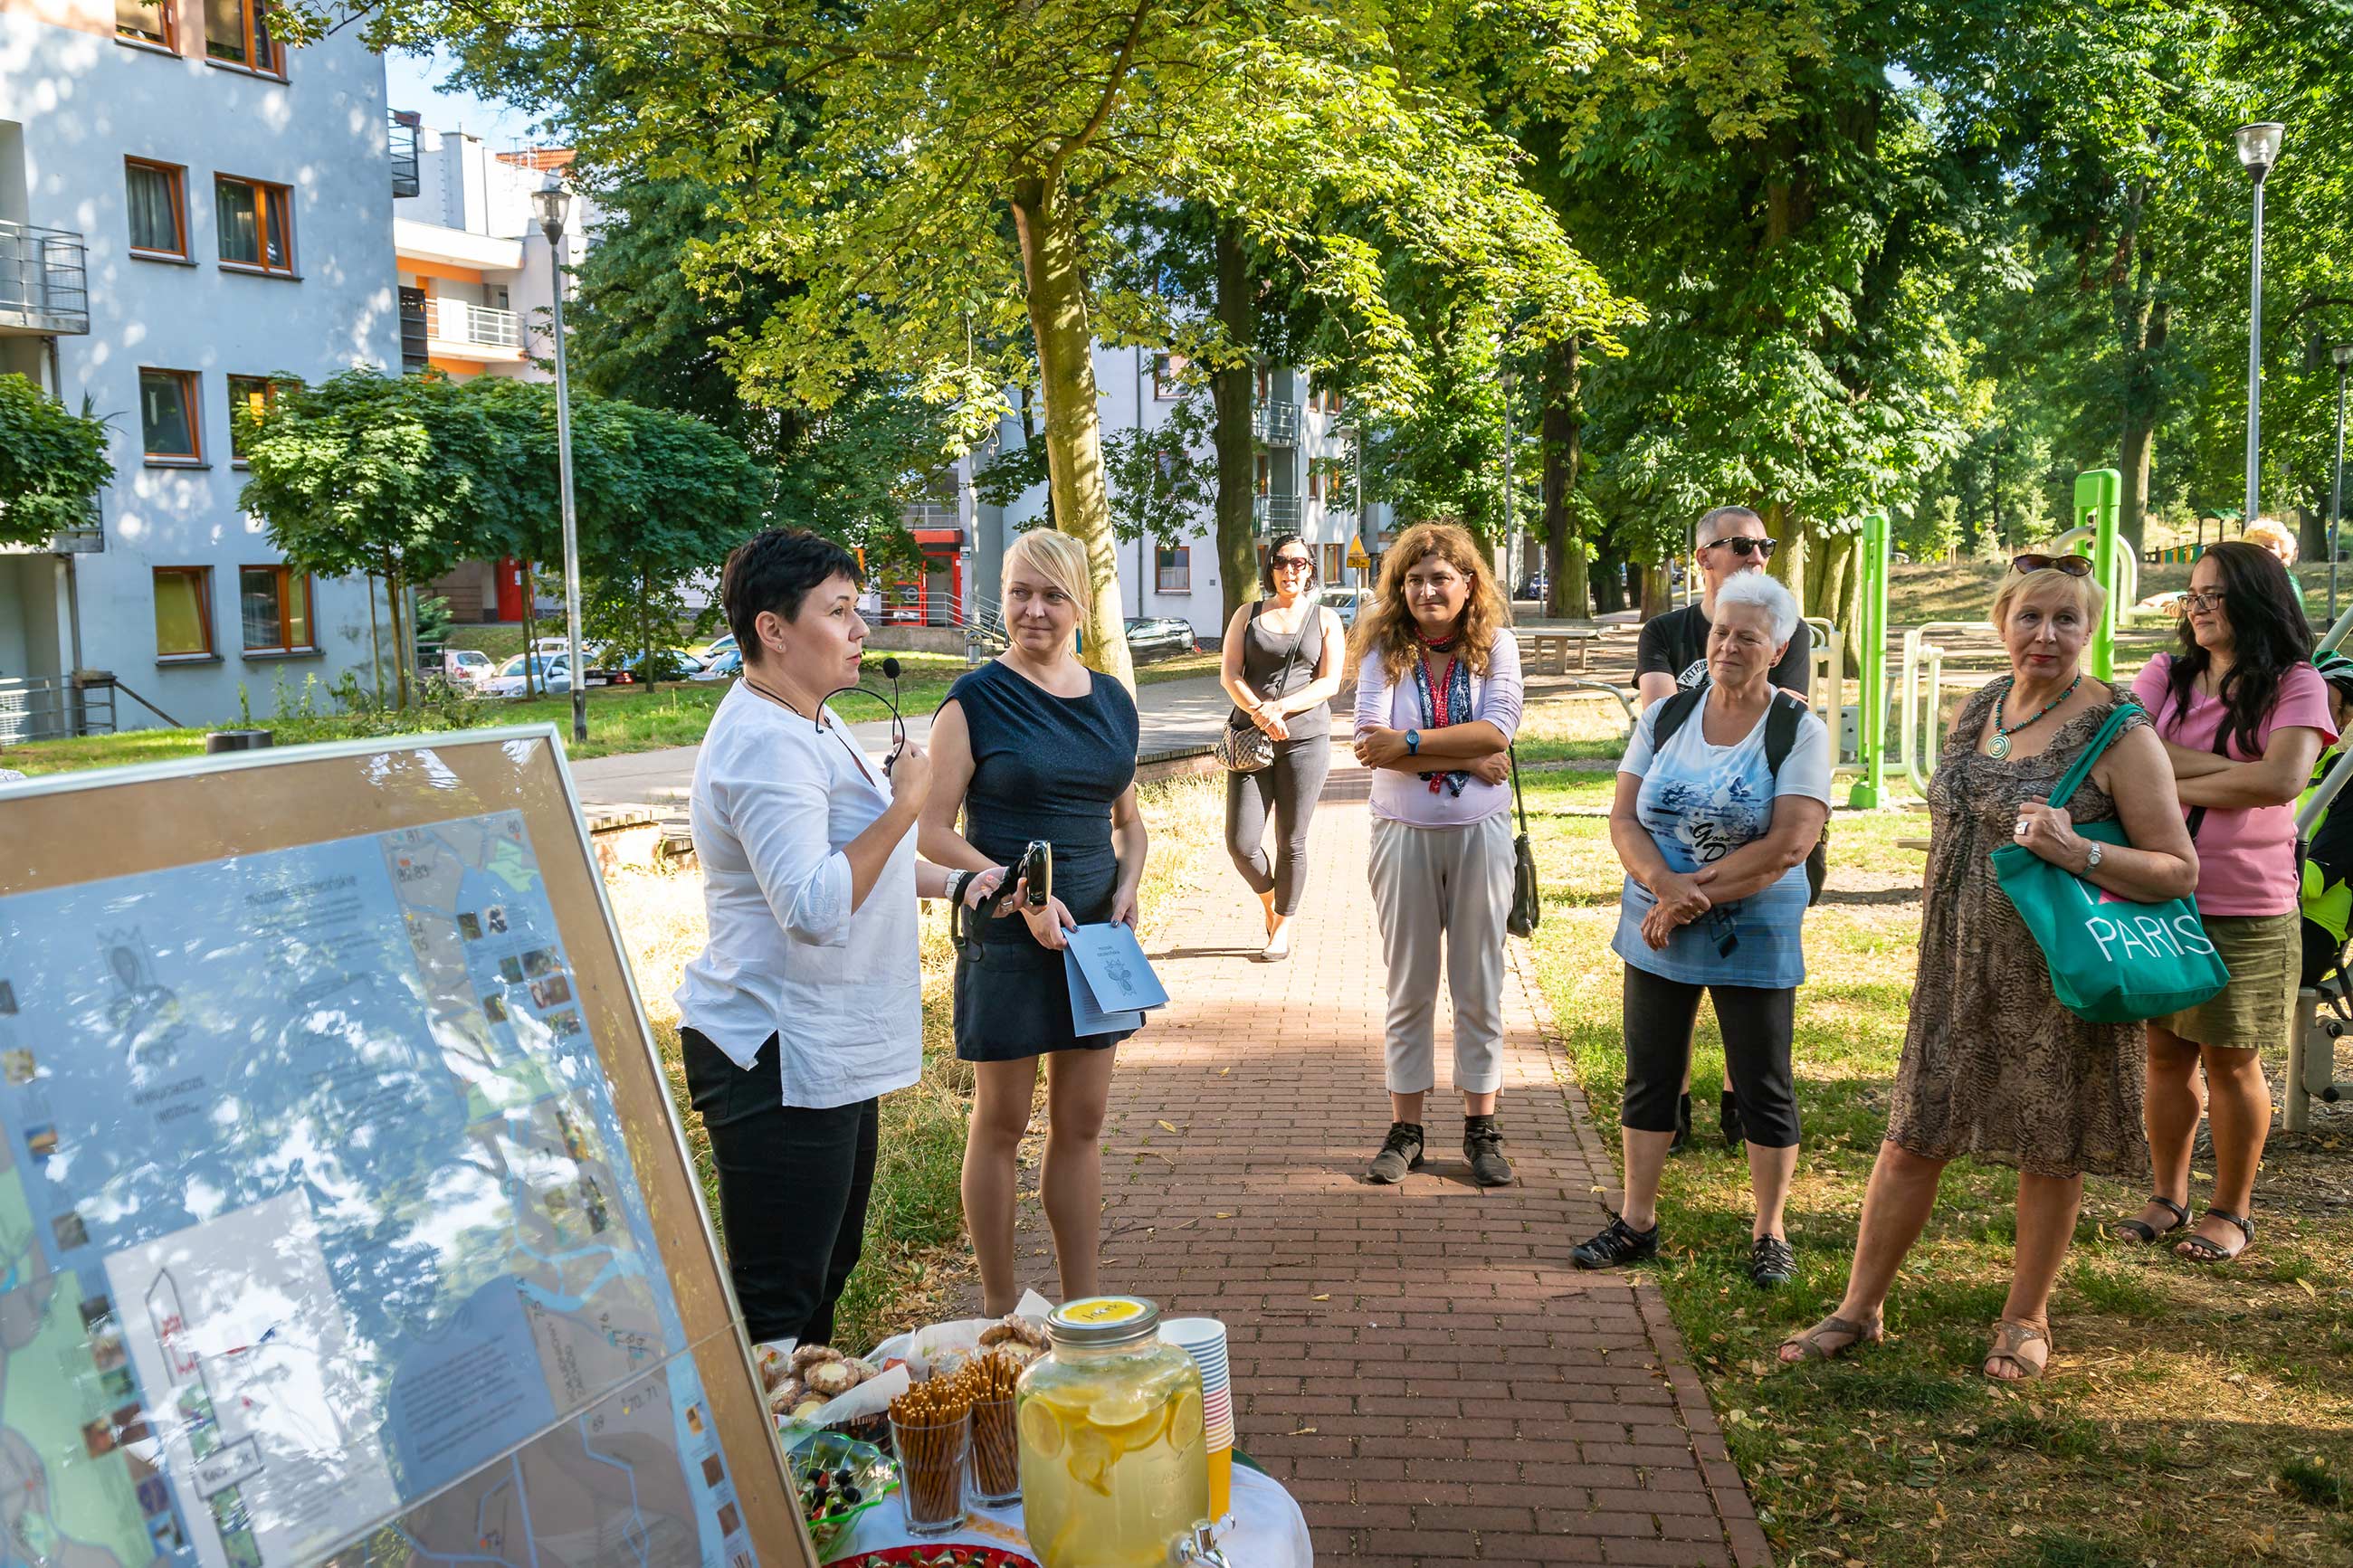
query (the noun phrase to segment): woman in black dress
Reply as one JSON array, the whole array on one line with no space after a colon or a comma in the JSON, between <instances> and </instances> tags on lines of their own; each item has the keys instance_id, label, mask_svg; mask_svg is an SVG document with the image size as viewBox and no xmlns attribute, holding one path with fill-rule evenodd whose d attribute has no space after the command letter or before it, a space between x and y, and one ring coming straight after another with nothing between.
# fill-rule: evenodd
<instances>
[{"instance_id":1,"label":"woman in black dress","mask_svg":"<svg viewBox=\"0 0 2353 1568\"><path fill-rule=\"evenodd\" d=\"M1073 636L1088 596L1087 558L1078 542L1046 528L1024 532L1006 553L1003 579L1008 652L955 681L933 723L934 788L920 820L920 851L935 864L976 872L1016 862L1035 838L1053 844L1051 898L1034 910L1018 893L997 921L979 921L959 949L953 1012L958 1058L976 1064L976 1100L963 1167L962 1194L989 1316L1009 1313L1020 1294L1014 1245L1018 1151L1031 1113L1039 1057L1048 1058L1048 1134L1039 1183L1066 1301L1100 1293L1101 1139L1116 1045L1124 1033L1075 1034L1064 966L1065 931L1085 923L1134 922L1148 844L1133 783L1140 728L1134 699L1119 682L1089 670L1073 654Z\"/></svg>"}]
</instances>

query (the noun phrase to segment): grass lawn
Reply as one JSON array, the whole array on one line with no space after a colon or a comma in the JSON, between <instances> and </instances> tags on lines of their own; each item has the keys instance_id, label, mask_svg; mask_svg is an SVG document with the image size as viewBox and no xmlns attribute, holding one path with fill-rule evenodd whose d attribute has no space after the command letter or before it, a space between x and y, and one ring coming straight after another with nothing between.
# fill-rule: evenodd
<instances>
[{"instance_id":1,"label":"grass lawn","mask_svg":"<svg viewBox=\"0 0 2353 1568\"><path fill-rule=\"evenodd\" d=\"M1841 1363L1785 1372L1773 1360L1778 1341L1834 1306L1847 1272L1865 1179L1883 1132L1915 972L1922 857L1894 840L1925 833L1922 816L1893 812L1834 818L1830 887L1806 923L1810 981L1800 994L1795 1058L1806 1142L1788 1215L1800 1277L1778 1294L1757 1293L1744 1276L1749 1215L1745 1167L1713 1135L1722 1050L1712 1016L1704 1009L1694 1063L1696 1146L1670 1163L1660 1206L1668 1250L1655 1270L1782 1562L1895 1567L2132 1568L2136 1565L2353 1563L2353 1109L2320 1107L2316 1134L2273 1138L2259 1191L2261 1237L2244 1266L2213 1272L2101 1239L2100 1221L2135 1207L2142 1190L2094 1179L2053 1307L2054 1357L2046 1380L2010 1392L1976 1373L2004 1293L2013 1237L2014 1173L1963 1162L1947 1168L1941 1204L1890 1299L1886 1345ZM1607 956L1622 874L1606 837L1609 773L1532 770L1527 798L1548 907L1536 943L1540 973L1574 1068L1613 1150L1623 1073L1620 963ZM1549 705L1532 727L1557 733L1523 751L1556 763L1592 743Z\"/></svg>"},{"instance_id":2,"label":"grass lawn","mask_svg":"<svg viewBox=\"0 0 2353 1568\"><path fill-rule=\"evenodd\" d=\"M552 722L566 734L567 753L577 760L698 743L729 683L681 682L658 687L596 688L587 693L588 740L579 745L569 742L570 696L452 703L447 708L352 718L339 715L256 715L255 724L275 730L279 744L315 742L370 734L412 734L456 728L453 718L473 726ZM116 734L0 747L0 765L32 774L164 761L202 754L204 729L142 729ZM906 716L928 715L944 700L953 681L968 668L961 656L901 652L900 707ZM1146 665L1136 671L1139 686L1216 674L1219 656L1203 653ZM833 709L850 723L883 720L890 710L875 699L853 693L835 698ZM887 692L877 654L868 659L866 685Z\"/></svg>"},{"instance_id":3,"label":"grass lawn","mask_svg":"<svg viewBox=\"0 0 2353 1568\"><path fill-rule=\"evenodd\" d=\"M959 1177L972 1089L972 1071L955 1058L950 1028L953 959L944 914L929 903L923 924L924 989L924 1069L920 1083L882 1100L879 1160L861 1260L841 1303L836 1337L843 1346L864 1350L886 1336L950 1314L974 1277L962 1228ZM694 872L628 871L607 883L714 1224L719 1209L706 1137L686 1093L673 995L684 966L706 942L702 881ZM1222 866L1222 780L1193 778L1146 787L1139 795L1153 843L1141 900L1145 940L1169 903L1210 865ZM1043 1074L1030 1138L1022 1144L1024 1205L1035 1204L1035 1169L1043 1144ZM1024 1258L1043 1290L1057 1297L1049 1262Z\"/></svg>"}]
</instances>

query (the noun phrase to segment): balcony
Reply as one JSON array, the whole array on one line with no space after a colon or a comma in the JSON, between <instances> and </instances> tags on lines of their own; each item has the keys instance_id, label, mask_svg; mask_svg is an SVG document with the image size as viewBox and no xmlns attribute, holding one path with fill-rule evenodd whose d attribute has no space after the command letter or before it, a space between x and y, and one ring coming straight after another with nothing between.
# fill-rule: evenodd
<instances>
[{"instance_id":1,"label":"balcony","mask_svg":"<svg viewBox=\"0 0 2353 1568\"><path fill-rule=\"evenodd\" d=\"M1256 531L1262 535L1298 530L1302 521L1302 498L1296 494L1258 495L1253 497L1253 515Z\"/></svg>"},{"instance_id":2,"label":"balcony","mask_svg":"<svg viewBox=\"0 0 2353 1568\"><path fill-rule=\"evenodd\" d=\"M49 552L63 554L94 553L102 552L105 547L102 512L98 499L94 496L89 502L83 521L76 526L61 530L51 537Z\"/></svg>"},{"instance_id":3,"label":"balcony","mask_svg":"<svg viewBox=\"0 0 2353 1568\"><path fill-rule=\"evenodd\" d=\"M1299 437L1299 409L1297 404L1285 400L1261 400L1253 404L1253 434L1260 443L1271 447L1297 447Z\"/></svg>"},{"instance_id":4,"label":"balcony","mask_svg":"<svg viewBox=\"0 0 2353 1568\"><path fill-rule=\"evenodd\" d=\"M425 333L430 356L491 363L517 363L523 359L522 321L516 312L448 299L427 298L423 306Z\"/></svg>"},{"instance_id":5,"label":"balcony","mask_svg":"<svg viewBox=\"0 0 2353 1568\"><path fill-rule=\"evenodd\" d=\"M40 334L86 334L90 330L84 240L79 234L0 220L0 331Z\"/></svg>"},{"instance_id":6,"label":"balcony","mask_svg":"<svg viewBox=\"0 0 2353 1568\"><path fill-rule=\"evenodd\" d=\"M396 198L411 198L418 196L422 188L419 144L421 118L416 111L390 110L388 114L388 143L392 193Z\"/></svg>"}]
</instances>

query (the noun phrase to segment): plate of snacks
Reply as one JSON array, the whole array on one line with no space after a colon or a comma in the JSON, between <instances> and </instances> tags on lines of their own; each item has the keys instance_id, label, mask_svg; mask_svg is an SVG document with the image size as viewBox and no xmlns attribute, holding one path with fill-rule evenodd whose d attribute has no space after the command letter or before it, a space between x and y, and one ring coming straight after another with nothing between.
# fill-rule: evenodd
<instances>
[{"instance_id":1,"label":"plate of snacks","mask_svg":"<svg viewBox=\"0 0 2353 1568\"><path fill-rule=\"evenodd\" d=\"M881 1449L834 1432L816 1432L792 1451L791 1463L803 1516L820 1559L841 1541L857 1519L899 1489L897 1464Z\"/></svg>"},{"instance_id":2,"label":"plate of snacks","mask_svg":"<svg viewBox=\"0 0 2353 1568\"><path fill-rule=\"evenodd\" d=\"M833 1568L1039 1568L1034 1560L1020 1553L998 1547L942 1544L901 1546L867 1552L836 1564Z\"/></svg>"},{"instance_id":3,"label":"plate of snacks","mask_svg":"<svg viewBox=\"0 0 2353 1568\"><path fill-rule=\"evenodd\" d=\"M789 1422L807 1423L817 1419L837 1400L882 1375L882 1368L873 1362L850 1355L827 1345L804 1345L785 1353L763 1345L758 1352L760 1373L772 1415L781 1426ZM881 1440L887 1437L887 1420L877 1411L843 1423L825 1422L860 1440Z\"/></svg>"}]
</instances>

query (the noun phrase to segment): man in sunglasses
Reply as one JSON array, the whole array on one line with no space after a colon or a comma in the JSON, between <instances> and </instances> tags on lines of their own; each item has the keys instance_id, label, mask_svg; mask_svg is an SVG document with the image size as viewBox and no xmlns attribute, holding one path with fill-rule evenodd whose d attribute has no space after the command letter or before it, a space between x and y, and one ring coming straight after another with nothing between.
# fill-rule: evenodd
<instances>
[{"instance_id":1,"label":"man in sunglasses","mask_svg":"<svg viewBox=\"0 0 2353 1568\"><path fill-rule=\"evenodd\" d=\"M1641 629L1637 662L1639 702L1643 710L1679 690L1707 685L1706 650L1718 590L1738 574L1763 570L1778 542L1768 537L1762 516L1746 507L1731 505L1714 508L1698 520L1694 536L1703 587L1700 602L1651 618ZM1769 675L1773 684L1807 701L1810 667L1810 634L1802 620ZM1746 1134L1727 1074L1720 1107L1720 1121L1727 1148L1739 1149ZM1685 1079L1672 1150L1679 1152L1688 1142L1690 1125L1689 1079Z\"/></svg>"}]
</instances>

